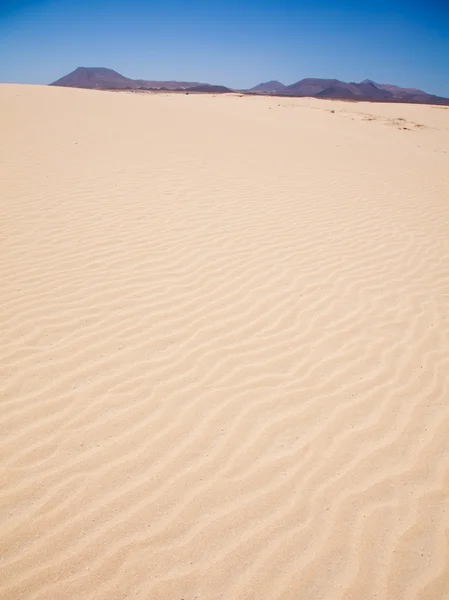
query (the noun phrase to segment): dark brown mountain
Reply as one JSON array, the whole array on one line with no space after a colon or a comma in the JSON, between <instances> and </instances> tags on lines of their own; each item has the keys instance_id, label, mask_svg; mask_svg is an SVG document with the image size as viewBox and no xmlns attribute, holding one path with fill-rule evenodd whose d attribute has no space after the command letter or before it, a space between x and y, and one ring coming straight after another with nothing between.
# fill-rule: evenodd
<instances>
[{"instance_id":1,"label":"dark brown mountain","mask_svg":"<svg viewBox=\"0 0 449 600\"><path fill-rule=\"evenodd\" d=\"M341 85L345 83L335 79L325 79L307 78L287 86L282 92L282 94L298 97L305 97L314 96L329 88Z\"/></svg>"},{"instance_id":2,"label":"dark brown mountain","mask_svg":"<svg viewBox=\"0 0 449 600\"><path fill-rule=\"evenodd\" d=\"M198 84L198 85L186 88L186 91L194 93L215 93L213 94L222 93L230 93L234 91L224 86L217 85L203 84Z\"/></svg>"},{"instance_id":3,"label":"dark brown mountain","mask_svg":"<svg viewBox=\"0 0 449 600\"><path fill-rule=\"evenodd\" d=\"M387 102L397 102L427 104L449 105L449 99L428 94L420 90L409 88L402 88L388 84L378 84L369 80L365 80L359 83L352 82L346 83L338 80L326 79L317 79L307 78L286 87L275 94L296 97L311 97L360 101Z\"/></svg>"},{"instance_id":4,"label":"dark brown mountain","mask_svg":"<svg viewBox=\"0 0 449 600\"><path fill-rule=\"evenodd\" d=\"M403 88L389 84L379 84L370 80L365 80L359 83L352 82L348 83L335 79L306 78L287 86L277 81L271 81L260 84L249 90L244 90L244 93L294 97L310 97L359 101L412 103L423 104L449 105L449 99L425 93L421 90L410 88ZM49 85L94 89L113 90L149 90L188 91L194 93L228 93L234 91L224 86L193 82L136 80L125 77L112 69L79 67L71 73Z\"/></svg>"},{"instance_id":5,"label":"dark brown mountain","mask_svg":"<svg viewBox=\"0 0 449 600\"><path fill-rule=\"evenodd\" d=\"M274 93L283 90L286 86L282 83L276 80L271 80L273 81L263 82L248 90L250 92L267 93L265 94Z\"/></svg>"},{"instance_id":6,"label":"dark brown mountain","mask_svg":"<svg viewBox=\"0 0 449 600\"><path fill-rule=\"evenodd\" d=\"M388 91L392 97L392 101L399 102L426 104L449 105L449 99L429 94L421 90L414 88L402 88L398 86L390 84L381 84L371 81L365 80L363 83L369 82L378 88Z\"/></svg>"},{"instance_id":7,"label":"dark brown mountain","mask_svg":"<svg viewBox=\"0 0 449 600\"><path fill-rule=\"evenodd\" d=\"M395 85L387 84L381 84L371 80L367 79L361 82L363 84L370 83L378 88L387 90L392 92L393 94L398 92L402 93L406 92L416 94L426 94L421 90L413 88L403 88Z\"/></svg>"},{"instance_id":8,"label":"dark brown mountain","mask_svg":"<svg viewBox=\"0 0 449 600\"><path fill-rule=\"evenodd\" d=\"M369 82L357 84L358 83L350 83L338 82L338 83L323 90L316 95L316 97L333 99L364 100L381 102L382 101L392 101L392 93L386 90L377 88L376 86Z\"/></svg>"},{"instance_id":9,"label":"dark brown mountain","mask_svg":"<svg viewBox=\"0 0 449 600\"><path fill-rule=\"evenodd\" d=\"M361 100L368 99L374 101L383 101L388 100L392 97L391 93L386 90L377 88L373 83L367 81L359 84L353 82L349 83L334 79L317 79L308 78L299 81L285 88L282 93L286 95L298 97L314 97L336 99L346 99Z\"/></svg>"},{"instance_id":10,"label":"dark brown mountain","mask_svg":"<svg viewBox=\"0 0 449 600\"><path fill-rule=\"evenodd\" d=\"M49 85L58 86L107 90L121 90L125 89L146 90L162 90L179 91L190 90L194 92L199 92L221 93L233 91L223 86L213 86L196 82L161 81L141 80L134 80L123 76L117 72L111 69L95 67L78 67L74 71L52 83Z\"/></svg>"},{"instance_id":11,"label":"dark brown mountain","mask_svg":"<svg viewBox=\"0 0 449 600\"><path fill-rule=\"evenodd\" d=\"M105 68L94 68L78 67L74 71L52 83L49 85L58 86L94 89L114 89L137 88L136 82L123 76L114 70Z\"/></svg>"}]
</instances>

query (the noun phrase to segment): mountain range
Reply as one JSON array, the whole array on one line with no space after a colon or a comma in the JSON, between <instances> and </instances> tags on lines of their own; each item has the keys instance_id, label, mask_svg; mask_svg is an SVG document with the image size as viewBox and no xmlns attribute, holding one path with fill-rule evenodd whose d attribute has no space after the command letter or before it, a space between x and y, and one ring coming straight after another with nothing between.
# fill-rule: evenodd
<instances>
[{"instance_id":1,"label":"mountain range","mask_svg":"<svg viewBox=\"0 0 449 600\"><path fill-rule=\"evenodd\" d=\"M52 83L49 85L56 86L109 90L162 90L177 91L208 92L220 93L234 91L223 86L218 86L196 82L163 81L145 80L140 79L136 80L128 78L111 69L94 67L78 67L74 71Z\"/></svg>"},{"instance_id":2,"label":"mountain range","mask_svg":"<svg viewBox=\"0 0 449 600\"><path fill-rule=\"evenodd\" d=\"M392 102L444 105L449 105L449 99L430 94L420 90L411 88L404 88L389 84L380 84L367 79L359 83L353 82L348 83L335 79L306 78L287 86L275 80L259 84L252 88L244 90L236 90L225 86L196 82L161 81L134 79L128 78L111 69L91 67L80 67L49 85L58 86L108 90L150 90L207 93L226 93L237 92L254 95L267 95L293 97L312 97L328 99L337 99L357 101Z\"/></svg>"}]
</instances>

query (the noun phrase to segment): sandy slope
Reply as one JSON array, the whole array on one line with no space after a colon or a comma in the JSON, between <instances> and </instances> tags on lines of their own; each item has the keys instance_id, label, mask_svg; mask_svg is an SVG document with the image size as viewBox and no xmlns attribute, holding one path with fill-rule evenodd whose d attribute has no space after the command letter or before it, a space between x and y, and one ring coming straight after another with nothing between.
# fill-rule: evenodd
<instances>
[{"instance_id":1,"label":"sandy slope","mask_svg":"<svg viewBox=\"0 0 449 600\"><path fill-rule=\"evenodd\" d=\"M0 410L1 599L223 599L438 600L449 597L449 110L440 108L261 98L124 94L26 86L0 86L1 283Z\"/></svg>"}]
</instances>

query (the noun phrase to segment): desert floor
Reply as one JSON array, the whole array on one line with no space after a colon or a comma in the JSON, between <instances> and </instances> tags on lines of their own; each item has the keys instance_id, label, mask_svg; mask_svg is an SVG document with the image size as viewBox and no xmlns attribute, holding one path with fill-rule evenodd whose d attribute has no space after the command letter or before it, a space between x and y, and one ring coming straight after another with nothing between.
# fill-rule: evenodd
<instances>
[{"instance_id":1,"label":"desert floor","mask_svg":"<svg viewBox=\"0 0 449 600\"><path fill-rule=\"evenodd\" d=\"M430 106L371 104L259 97L119 93L3 84L0 88L0 330L0 597L10 600L113 600L133 598L144 600L440 600L449 597L449 109Z\"/></svg>"}]
</instances>

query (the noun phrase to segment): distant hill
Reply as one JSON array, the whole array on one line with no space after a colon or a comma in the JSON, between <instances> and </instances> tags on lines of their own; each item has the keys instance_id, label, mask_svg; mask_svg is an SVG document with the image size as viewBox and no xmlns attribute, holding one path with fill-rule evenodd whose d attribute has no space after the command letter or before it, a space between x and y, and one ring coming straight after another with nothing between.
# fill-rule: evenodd
<instances>
[{"instance_id":1,"label":"distant hill","mask_svg":"<svg viewBox=\"0 0 449 600\"><path fill-rule=\"evenodd\" d=\"M187 92L216 93L229 93L234 91L224 86L217 85L203 84L198 84L198 85L186 88L185 88Z\"/></svg>"},{"instance_id":2,"label":"distant hill","mask_svg":"<svg viewBox=\"0 0 449 600\"><path fill-rule=\"evenodd\" d=\"M299 81L285 88L284 92L286 95L298 97L315 97L333 99L347 99L360 100L385 101L389 99L391 95L387 90L377 88L373 83L367 81L359 84L355 83L348 83L334 79L317 79L307 78Z\"/></svg>"},{"instance_id":3,"label":"distant hill","mask_svg":"<svg viewBox=\"0 0 449 600\"><path fill-rule=\"evenodd\" d=\"M112 69L102 68L94 68L78 67L74 71L52 83L49 85L58 86L97 89L123 89L129 87L138 87L133 80L125 77Z\"/></svg>"},{"instance_id":4,"label":"distant hill","mask_svg":"<svg viewBox=\"0 0 449 600\"><path fill-rule=\"evenodd\" d=\"M283 90L286 86L282 83L276 80L272 80L267 82L261 83L247 91L253 92L271 93Z\"/></svg>"},{"instance_id":5,"label":"distant hill","mask_svg":"<svg viewBox=\"0 0 449 600\"><path fill-rule=\"evenodd\" d=\"M285 89L281 92L286 95L298 97L305 97L314 96L329 88L331 88L343 83L335 79L324 79L306 78L285 87Z\"/></svg>"},{"instance_id":6,"label":"distant hill","mask_svg":"<svg viewBox=\"0 0 449 600\"><path fill-rule=\"evenodd\" d=\"M415 94L426 94L421 90L413 88L402 88L398 86L389 84L381 84L368 79L361 82L362 84L366 83L370 83L379 88L396 93L403 93L405 92Z\"/></svg>"},{"instance_id":7,"label":"distant hill","mask_svg":"<svg viewBox=\"0 0 449 600\"><path fill-rule=\"evenodd\" d=\"M302 97L314 97L326 99L337 99L359 101L386 102L396 102L426 104L449 105L449 99L429 94L417 89L401 87L389 84L379 84L368 79L359 83L353 82L348 83L335 79L306 78L272 93L279 96Z\"/></svg>"},{"instance_id":8,"label":"distant hill","mask_svg":"<svg viewBox=\"0 0 449 600\"><path fill-rule=\"evenodd\" d=\"M378 88L370 83L349 83L339 82L334 85L324 89L316 95L317 97L333 99L365 100L382 102L380 101L388 101L391 95L388 91Z\"/></svg>"},{"instance_id":9,"label":"distant hill","mask_svg":"<svg viewBox=\"0 0 449 600\"><path fill-rule=\"evenodd\" d=\"M190 90L194 92L209 92L220 93L231 92L232 90L223 86L213 86L196 82L159 81L143 80L136 80L128 78L111 69L96 67L78 67L74 71L50 84L52 86L57 86L106 90L156 90L179 91Z\"/></svg>"},{"instance_id":10,"label":"distant hill","mask_svg":"<svg viewBox=\"0 0 449 600\"><path fill-rule=\"evenodd\" d=\"M449 105L449 99L429 94L421 90L413 88L402 88L398 86L390 84L381 84L374 82L369 82L378 88L382 89L390 93L393 101L400 102L405 102L423 104L432 104Z\"/></svg>"},{"instance_id":11,"label":"distant hill","mask_svg":"<svg viewBox=\"0 0 449 600\"><path fill-rule=\"evenodd\" d=\"M250 89L241 91L250 94L260 94L293 97L313 97L327 99L337 99L354 101L393 102L444 105L449 105L449 99L425 93L424 91L412 88L403 88L390 84L380 84L368 79L359 83L353 82L348 83L335 79L305 78L287 86L278 81L274 80L262 83ZM194 93L227 93L235 91L225 86L194 82L138 80L130 79L111 69L96 67L80 67L49 85L59 86L106 90L147 90L186 91Z\"/></svg>"}]
</instances>

